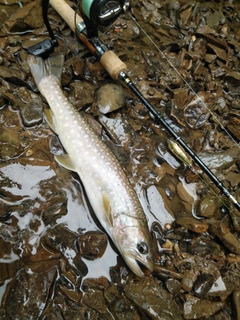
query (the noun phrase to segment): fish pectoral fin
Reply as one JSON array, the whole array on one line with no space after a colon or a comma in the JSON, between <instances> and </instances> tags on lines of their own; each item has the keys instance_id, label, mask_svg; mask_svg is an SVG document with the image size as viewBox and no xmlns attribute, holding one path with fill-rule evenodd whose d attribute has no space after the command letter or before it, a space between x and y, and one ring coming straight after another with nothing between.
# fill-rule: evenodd
<instances>
[{"instance_id":1,"label":"fish pectoral fin","mask_svg":"<svg viewBox=\"0 0 240 320\"><path fill-rule=\"evenodd\" d=\"M73 171L77 171L76 168L75 164L73 163L68 154L64 154L60 155L56 155L54 156L56 161L62 166L67 169Z\"/></svg>"},{"instance_id":2,"label":"fish pectoral fin","mask_svg":"<svg viewBox=\"0 0 240 320\"><path fill-rule=\"evenodd\" d=\"M109 198L104 194L102 194L103 204L106 214L106 216L111 226L113 227L113 222L112 209L111 207Z\"/></svg>"},{"instance_id":3,"label":"fish pectoral fin","mask_svg":"<svg viewBox=\"0 0 240 320\"><path fill-rule=\"evenodd\" d=\"M54 116L51 110L52 109L48 109L44 111L46 120L51 129L56 133L57 133L56 127L54 121Z\"/></svg>"}]
</instances>

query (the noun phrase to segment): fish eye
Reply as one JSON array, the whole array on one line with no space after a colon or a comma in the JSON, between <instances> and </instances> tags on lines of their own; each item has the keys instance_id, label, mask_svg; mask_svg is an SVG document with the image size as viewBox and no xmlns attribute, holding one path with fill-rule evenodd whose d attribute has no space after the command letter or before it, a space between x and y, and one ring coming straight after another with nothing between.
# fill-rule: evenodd
<instances>
[{"instance_id":1,"label":"fish eye","mask_svg":"<svg viewBox=\"0 0 240 320\"><path fill-rule=\"evenodd\" d=\"M137 248L139 252L139 253L143 254L147 254L148 252L148 246L145 242L141 242L137 244Z\"/></svg>"}]
</instances>

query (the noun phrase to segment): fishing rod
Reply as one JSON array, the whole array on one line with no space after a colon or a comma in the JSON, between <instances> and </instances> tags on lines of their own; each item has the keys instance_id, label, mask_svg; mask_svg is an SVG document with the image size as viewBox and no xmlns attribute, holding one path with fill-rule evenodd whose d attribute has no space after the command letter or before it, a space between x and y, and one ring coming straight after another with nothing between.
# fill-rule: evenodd
<instances>
[{"instance_id":1,"label":"fishing rod","mask_svg":"<svg viewBox=\"0 0 240 320\"><path fill-rule=\"evenodd\" d=\"M80 7L82 18L63 0L43 0L43 4L45 3L45 11L49 3L65 21L76 35L89 49L91 53L95 55L111 77L115 80L119 79L124 82L146 107L154 118L155 121L162 125L173 138L178 145L182 147L221 192L229 199L236 209L240 212L240 204L237 200L197 155L183 140L167 122L163 117L149 102L136 87L127 73L127 67L113 51L109 50L101 40L97 36L99 26L105 26L109 25L121 14L125 12L129 5L122 0L82 0ZM43 57L55 49L53 44L50 49L46 54L43 49L37 51L43 51L34 53L34 46L30 48L29 53L39 55Z\"/></svg>"}]
</instances>

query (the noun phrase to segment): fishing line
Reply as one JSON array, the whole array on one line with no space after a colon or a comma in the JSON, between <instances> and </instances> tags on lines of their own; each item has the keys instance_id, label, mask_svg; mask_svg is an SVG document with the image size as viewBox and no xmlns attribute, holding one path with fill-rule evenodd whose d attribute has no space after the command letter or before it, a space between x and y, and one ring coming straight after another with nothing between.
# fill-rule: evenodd
<instances>
[{"instance_id":1,"label":"fishing line","mask_svg":"<svg viewBox=\"0 0 240 320\"><path fill-rule=\"evenodd\" d=\"M149 40L155 47L160 53L162 56L168 63L171 67L177 74L189 89L199 100L204 106L208 111L221 128L228 136L237 147L240 148L240 146L237 142L228 131L221 123L213 113L203 100L195 91L191 86L184 78L180 73L175 67L173 64L164 53L157 45L143 28L137 21L133 14L128 11L129 14L132 19L136 24Z\"/></svg>"}]
</instances>

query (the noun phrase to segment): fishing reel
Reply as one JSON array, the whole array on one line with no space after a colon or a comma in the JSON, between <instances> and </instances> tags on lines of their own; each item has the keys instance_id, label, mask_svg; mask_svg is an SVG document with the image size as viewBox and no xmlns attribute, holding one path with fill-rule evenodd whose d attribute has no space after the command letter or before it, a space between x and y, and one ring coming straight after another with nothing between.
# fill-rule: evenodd
<instances>
[{"instance_id":1,"label":"fishing reel","mask_svg":"<svg viewBox=\"0 0 240 320\"><path fill-rule=\"evenodd\" d=\"M106 27L112 24L120 15L126 11L129 6L129 2L122 0L75 0L76 6L76 12L79 10L84 21L85 27L81 32L82 32L90 39L98 36L98 31L99 27ZM44 22L46 26L51 39L46 39L39 43L28 48L28 53L44 58L48 57L49 54L54 51L54 48L58 46L58 42L51 28L48 18L48 12L49 0L42 0L42 14Z\"/></svg>"},{"instance_id":2,"label":"fishing reel","mask_svg":"<svg viewBox=\"0 0 240 320\"><path fill-rule=\"evenodd\" d=\"M130 7L129 2L122 0L82 0L78 1L82 17L85 23L87 31L87 35L89 38L96 37L98 32L98 27L106 27L110 25L123 13Z\"/></svg>"}]
</instances>

